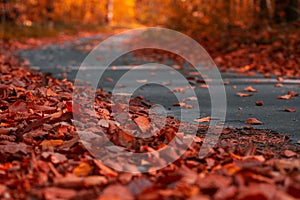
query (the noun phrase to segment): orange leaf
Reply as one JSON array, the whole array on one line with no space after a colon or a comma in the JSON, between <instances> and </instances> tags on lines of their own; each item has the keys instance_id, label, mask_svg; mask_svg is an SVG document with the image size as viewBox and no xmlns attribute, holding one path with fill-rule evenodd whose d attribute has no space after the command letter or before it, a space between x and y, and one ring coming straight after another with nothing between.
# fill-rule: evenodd
<instances>
[{"instance_id":1,"label":"orange leaf","mask_svg":"<svg viewBox=\"0 0 300 200\"><path fill-rule=\"evenodd\" d=\"M48 88L46 94L48 96L58 96L57 93L55 93L52 89Z\"/></svg>"},{"instance_id":2,"label":"orange leaf","mask_svg":"<svg viewBox=\"0 0 300 200\"><path fill-rule=\"evenodd\" d=\"M73 174L77 176L85 176L89 175L90 171L91 173L92 167L87 163L83 163L79 164L73 171Z\"/></svg>"},{"instance_id":3,"label":"orange leaf","mask_svg":"<svg viewBox=\"0 0 300 200\"><path fill-rule=\"evenodd\" d=\"M249 97L254 95L252 94L248 94L240 92L238 92L237 95L241 97Z\"/></svg>"},{"instance_id":4,"label":"orange leaf","mask_svg":"<svg viewBox=\"0 0 300 200\"><path fill-rule=\"evenodd\" d=\"M135 137L126 133L125 131L120 131L120 136L124 138L127 143L133 141Z\"/></svg>"},{"instance_id":5,"label":"orange leaf","mask_svg":"<svg viewBox=\"0 0 300 200\"><path fill-rule=\"evenodd\" d=\"M246 123L252 125L261 125L264 123L260 121L255 118L250 118L246 120Z\"/></svg>"},{"instance_id":6,"label":"orange leaf","mask_svg":"<svg viewBox=\"0 0 300 200\"><path fill-rule=\"evenodd\" d=\"M249 92L256 92L258 91L251 86L247 86L249 87L244 88L244 91Z\"/></svg>"},{"instance_id":7,"label":"orange leaf","mask_svg":"<svg viewBox=\"0 0 300 200\"><path fill-rule=\"evenodd\" d=\"M102 174L106 176L111 177L113 178L117 176L118 174L110 168L100 162L99 160L95 159L93 160L95 164L100 170L99 169L100 174Z\"/></svg>"},{"instance_id":8,"label":"orange leaf","mask_svg":"<svg viewBox=\"0 0 300 200\"><path fill-rule=\"evenodd\" d=\"M286 95L276 97L279 99L291 99L292 97L292 95L288 94Z\"/></svg>"},{"instance_id":9,"label":"orange leaf","mask_svg":"<svg viewBox=\"0 0 300 200\"><path fill-rule=\"evenodd\" d=\"M286 157L290 158L291 157L296 157L297 155L298 154L293 151L289 150L285 150L282 154Z\"/></svg>"},{"instance_id":10,"label":"orange leaf","mask_svg":"<svg viewBox=\"0 0 300 200\"><path fill-rule=\"evenodd\" d=\"M210 122L211 118L209 116L207 117L202 118L198 119L193 120L196 122Z\"/></svg>"},{"instance_id":11,"label":"orange leaf","mask_svg":"<svg viewBox=\"0 0 300 200\"><path fill-rule=\"evenodd\" d=\"M287 112L296 112L296 109L294 108L285 108L284 111Z\"/></svg>"},{"instance_id":12,"label":"orange leaf","mask_svg":"<svg viewBox=\"0 0 300 200\"><path fill-rule=\"evenodd\" d=\"M53 147L62 145L64 142L63 140L44 140L39 144L42 146L53 146Z\"/></svg>"},{"instance_id":13,"label":"orange leaf","mask_svg":"<svg viewBox=\"0 0 300 200\"><path fill-rule=\"evenodd\" d=\"M146 132L149 130L150 126L150 124L149 119L143 116L140 116L134 119L135 122L144 134Z\"/></svg>"}]
</instances>

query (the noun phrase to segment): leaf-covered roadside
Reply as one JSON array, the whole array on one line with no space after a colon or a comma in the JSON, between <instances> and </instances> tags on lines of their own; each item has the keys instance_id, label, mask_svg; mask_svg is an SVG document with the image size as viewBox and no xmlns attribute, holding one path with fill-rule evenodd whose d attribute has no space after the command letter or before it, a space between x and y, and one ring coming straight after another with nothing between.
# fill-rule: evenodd
<instances>
[{"instance_id":1,"label":"leaf-covered roadside","mask_svg":"<svg viewBox=\"0 0 300 200\"><path fill-rule=\"evenodd\" d=\"M256 130L251 128L237 129L224 129L217 146L205 157L198 157L198 151L203 141L207 127L200 125L197 137L193 137L193 143L180 159L161 170L137 175L115 171L107 167L88 152L85 147L84 141L79 138L72 122L72 113L84 111L84 105L72 106L71 102L72 84L65 80L58 80L35 71L29 70L14 57L5 52L1 55L0 66L0 168L0 197L4 199L81 199L85 198L96 199L283 199L293 199L300 198L300 172L299 147L290 143L287 136L267 130ZM121 116L111 116L112 105L110 105L109 95L98 89L95 108L99 122L88 121L90 117L84 112L90 132L100 131L104 133L116 144L132 150L148 152L162 148L172 139L176 139L176 144L180 146L180 141L192 137L185 133L176 133L179 121L169 118L165 127L147 143L139 142L139 148L135 148L136 140L128 132L138 129L145 133L157 132L156 127L149 127L147 110L148 104L141 98L134 99L129 113L135 120L137 126L121 127L114 120L122 120ZM116 151L116 158L119 163L131 162L118 156ZM191 125L184 124L187 134ZM122 109L122 105L115 105L117 109ZM176 156L177 152L175 148L172 156ZM143 164L148 165L146 160Z\"/></svg>"}]
</instances>

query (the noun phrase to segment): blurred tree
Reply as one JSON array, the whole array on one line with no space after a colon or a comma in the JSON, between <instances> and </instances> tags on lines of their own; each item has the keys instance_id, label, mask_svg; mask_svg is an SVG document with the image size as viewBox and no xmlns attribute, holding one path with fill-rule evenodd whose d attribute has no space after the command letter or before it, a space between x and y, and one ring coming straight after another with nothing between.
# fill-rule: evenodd
<instances>
[{"instance_id":1,"label":"blurred tree","mask_svg":"<svg viewBox=\"0 0 300 200\"><path fill-rule=\"evenodd\" d=\"M292 22L298 20L300 16L299 9L299 1L297 0L286 0L288 1L275 0L276 9L275 10L275 14L274 18L277 23L284 22Z\"/></svg>"},{"instance_id":2,"label":"blurred tree","mask_svg":"<svg viewBox=\"0 0 300 200\"><path fill-rule=\"evenodd\" d=\"M156 25L169 27L177 30L184 31L191 34L198 34L205 28L211 27L211 33L221 33L235 27L247 28L252 27L266 27L272 23L291 22L299 19L299 0L213 0L150 0L85 0L1 0L1 19L7 19L14 23L28 26L35 25L42 25L55 23L64 25L68 24L75 25L99 25L110 24L117 25L121 24L124 25L136 22L152 26Z\"/></svg>"},{"instance_id":3,"label":"blurred tree","mask_svg":"<svg viewBox=\"0 0 300 200\"><path fill-rule=\"evenodd\" d=\"M107 0L107 7L106 22L109 26L110 25L112 21L113 17L113 0Z\"/></svg>"},{"instance_id":4,"label":"blurred tree","mask_svg":"<svg viewBox=\"0 0 300 200\"><path fill-rule=\"evenodd\" d=\"M112 23L116 25L123 24L129 24L135 22L135 0L113 0L113 14Z\"/></svg>"}]
</instances>

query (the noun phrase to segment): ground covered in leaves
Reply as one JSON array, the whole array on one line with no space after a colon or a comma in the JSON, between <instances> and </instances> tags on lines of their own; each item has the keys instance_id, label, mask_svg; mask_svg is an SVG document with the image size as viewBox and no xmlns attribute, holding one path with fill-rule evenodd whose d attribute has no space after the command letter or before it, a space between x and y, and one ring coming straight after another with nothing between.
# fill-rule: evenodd
<instances>
[{"instance_id":1,"label":"ground covered in leaves","mask_svg":"<svg viewBox=\"0 0 300 200\"><path fill-rule=\"evenodd\" d=\"M0 198L5 199L81 199L85 198L102 200L107 199L237 199L241 200L252 199L300 199L300 147L289 142L288 136L267 130L256 130L250 127L242 129L224 129L217 145L204 157L199 157L198 152L203 142L207 126L199 126L197 137L187 134L192 125L183 124L185 132L176 132L180 122L175 119L168 118L167 122L161 130L157 130L156 125L150 125L148 109L151 104L140 97L132 100L128 116L114 116L111 113L113 109L125 109L120 105L110 105L110 96L101 89L97 90L95 106L97 122L89 121L89 114L84 112L84 105L72 106L72 96L73 84L65 80L58 80L35 71L30 70L14 56L4 52L0 59L0 182ZM87 139L78 136L72 119L74 114L83 113L82 117L86 117L87 121L82 126L88 125L88 132L100 132L104 134L115 144L136 152L148 152L164 148L173 138L176 145L180 145L182 140L192 137L193 143L183 155L173 163L162 169L141 174L134 174L115 171L93 157L86 148L87 144L93 146L93 137L87 134ZM152 135L149 141L139 140L132 136L138 131ZM135 124L127 127L115 122L129 117L133 118ZM130 159L120 159L116 150L116 162L131 163ZM175 148L170 157L175 157L178 153ZM140 166L150 164L145 159ZM112 146L111 151L115 151Z\"/></svg>"}]
</instances>

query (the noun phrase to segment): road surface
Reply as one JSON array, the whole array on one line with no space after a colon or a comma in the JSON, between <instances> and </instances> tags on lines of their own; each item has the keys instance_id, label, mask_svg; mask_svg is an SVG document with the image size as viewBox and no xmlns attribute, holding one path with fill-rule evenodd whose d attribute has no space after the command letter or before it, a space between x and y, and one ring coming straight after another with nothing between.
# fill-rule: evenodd
<instances>
[{"instance_id":1,"label":"road surface","mask_svg":"<svg viewBox=\"0 0 300 200\"><path fill-rule=\"evenodd\" d=\"M288 100L281 100L276 97L287 94L291 90L299 92L300 79L285 79L282 83L284 87L274 87L278 82L275 77L267 79L260 75L250 76L244 76L233 73L222 73L223 81L228 83L225 87L227 104L226 119L225 126L240 128L249 125L245 124L245 120L249 118L256 118L264 123L261 125L255 125L254 127L260 129L270 129L275 131L289 134L294 142L300 140L300 97L296 97ZM184 113L192 117L184 119L190 122L194 120L195 115L191 114L196 110L187 108L183 109L172 105L174 102L178 102L173 92L167 89L163 84L176 88L183 88L186 84L180 79L174 79L172 73L173 68L169 70L158 66L152 66L140 67L131 74L137 79L125 79L121 84L117 83L124 74L137 65L132 65L137 60L132 55L129 55L118 58L105 72L98 86L103 88L107 91L112 91L113 88L125 93L136 86L137 81L144 85L134 92L134 95L142 95L148 100L161 105L166 109L167 114L180 118L181 114ZM39 70L52 73L54 77L63 78L66 76L70 80L74 80L80 65L94 45L98 43L104 38L101 34L90 38L80 38L72 42L68 42L58 45L51 45L35 50L21 50L19 54L30 61L32 67ZM208 89L204 87L203 83L195 83L194 85L198 101L186 101L186 104L194 106L199 102L200 112L199 117L211 116L211 103ZM87 67L84 69L86 76L93 80L97 79L97 70L103 66L99 66L99 68L91 67ZM243 91L246 86L251 86L258 90L250 97L241 97L237 96L237 92L249 93ZM184 88L184 96L192 95L191 89ZM295 108L297 112L284 112L284 108ZM256 106L255 102L261 100L265 101L263 106ZM147 83L149 77L159 84L153 84ZM119 43L129 38L117 38L115 42ZM107 53L113 53L111 47L103 50ZM202 80L199 77L195 79Z\"/></svg>"}]
</instances>

